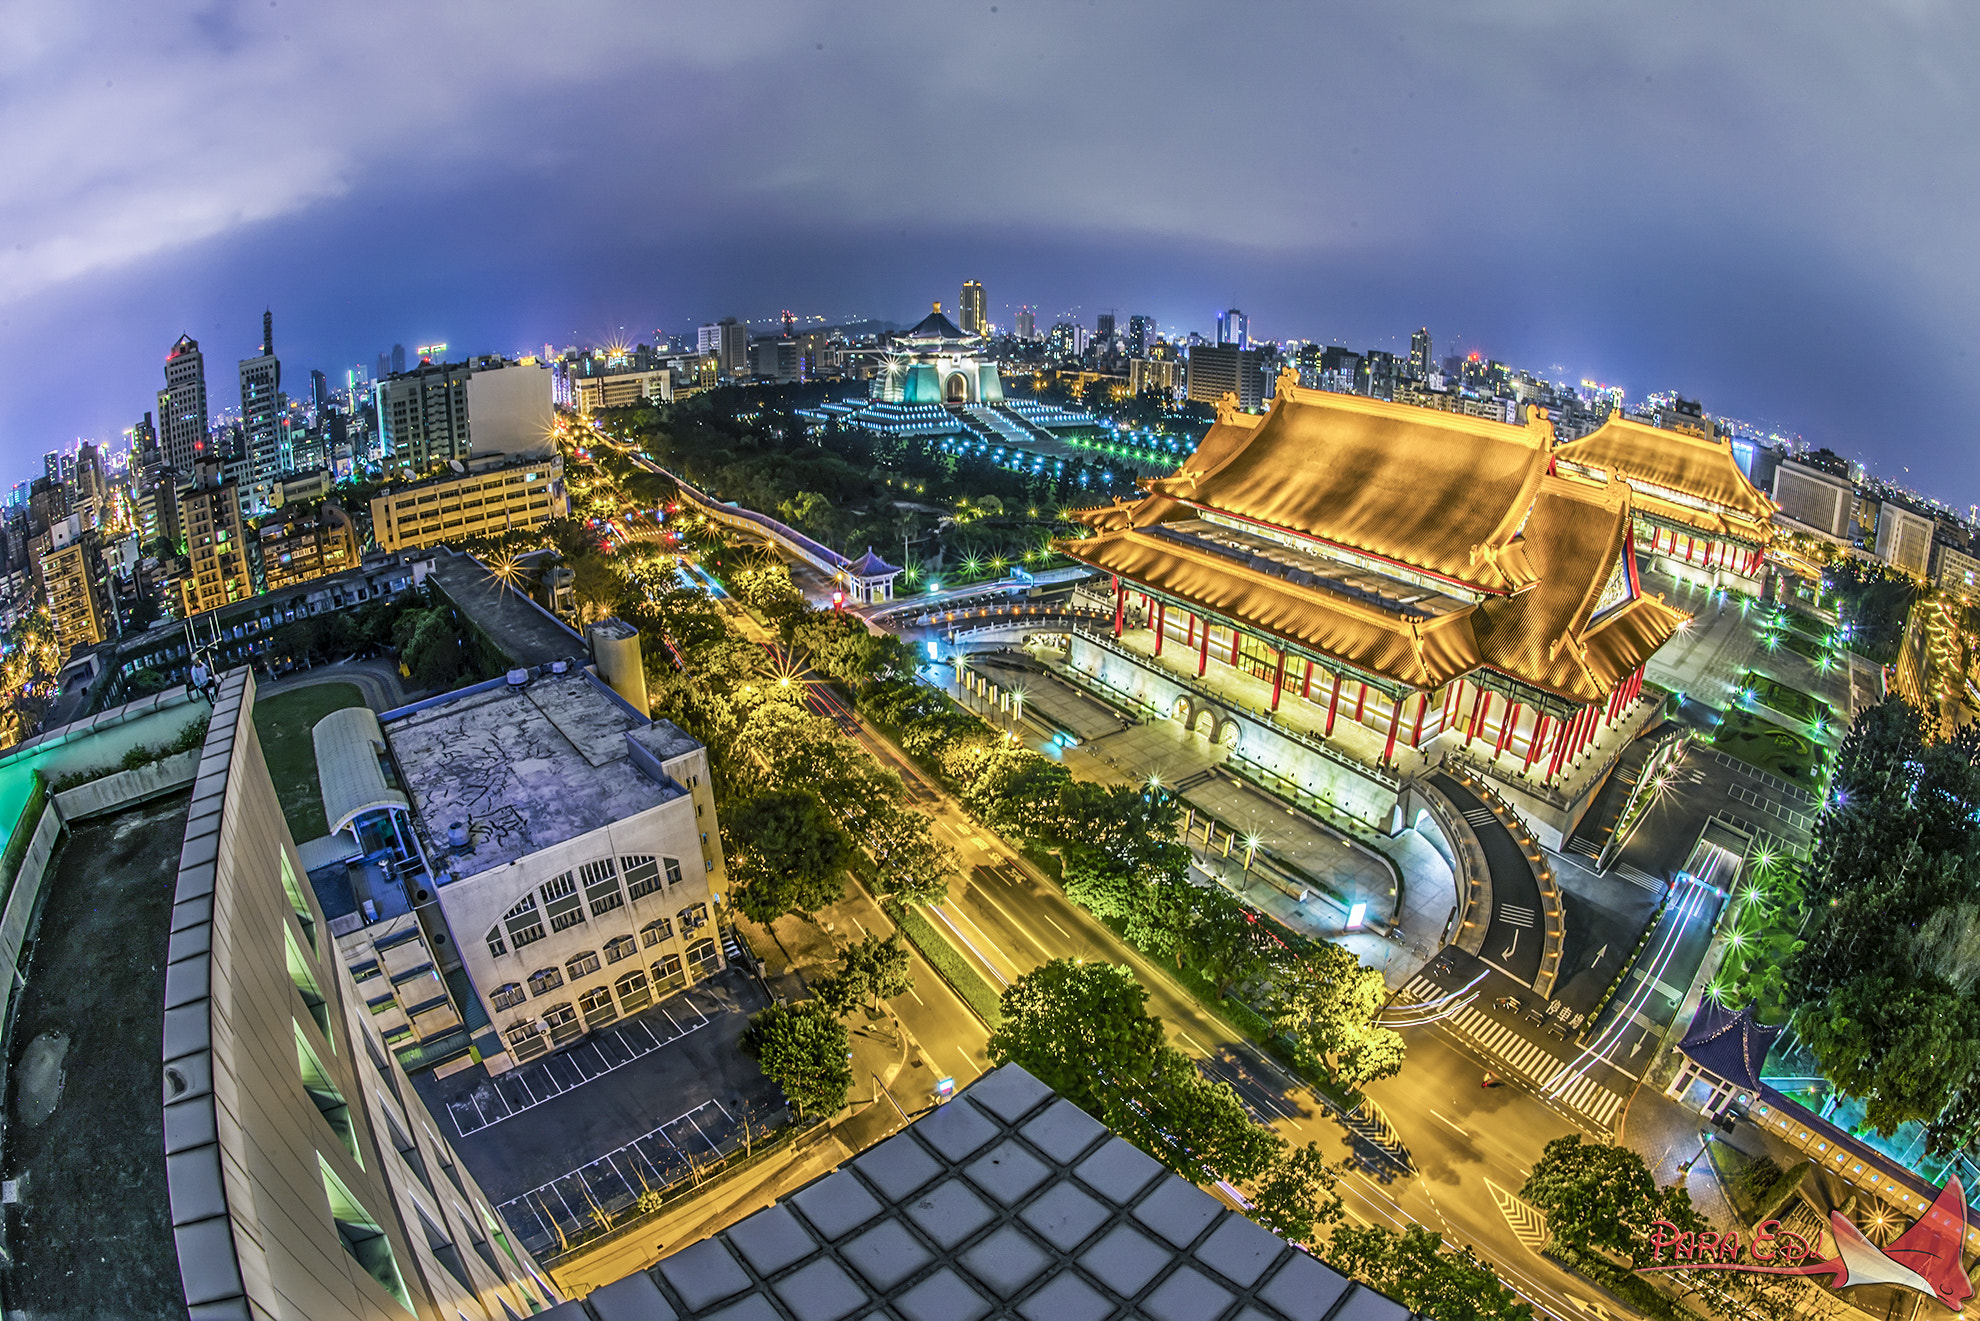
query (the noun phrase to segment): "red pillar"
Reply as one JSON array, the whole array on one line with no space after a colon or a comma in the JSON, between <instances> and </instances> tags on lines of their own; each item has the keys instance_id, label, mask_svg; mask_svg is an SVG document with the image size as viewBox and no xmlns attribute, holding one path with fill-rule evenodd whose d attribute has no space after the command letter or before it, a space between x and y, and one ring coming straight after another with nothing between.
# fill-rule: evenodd
<instances>
[{"instance_id":1,"label":"red pillar","mask_svg":"<svg viewBox=\"0 0 1980 1321\"><path fill-rule=\"evenodd\" d=\"M1386 766L1392 757L1396 743L1402 705L1400 697L1392 701L1392 714L1381 762Z\"/></svg>"},{"instance_id":2,"label":"red pillar","mask_svg":"<svg viewBox=\"0 0 1980 1321\"><path fill-rule=\"evenodd\" d=\"M1123 635L1124 621L1125 589L1117 574L1114 579L1116 602L1114 615L1113 632L1114 636L1117 640Z\"/></svg>"},{"instance_id":3,"label":"red pillar","mask_svg":"<svg viewBox=\"0 0 1980 1321\"><path fill-rule=\"evenodd\" d=\"M1368 684L1361 682L1353 716L1355 722L1361 722L1365 710L1368 691Z\"/></svg>"},{"instance_id":4,"label":"red pillar","mask_svg":"<svg viewBox=\"0 0 1980 1321\"><path fill-rule=\"evenodd\" d=\"M1163 648L1165 629L1165 610L1163 602L1157 601L1154 605L1155 639L1154 646L1154 654L1159 657Z\"/></svg>"},{"instance_id":5,"label":"red pillar","mask_svg":"<svg viewBox=\"0 0 1980 1321\"><path fill-rule=\"evenodd\" d=\"M1494 761L1507 745L1513 729L1517 723L1522 710L1521 703L1513 702L1502 719L1501 728L1494 747L1493 754Z\"/></svg>"},{"instance_id":6,"label":"red pillar","mask_svg":"<svg viewBox=\"0 0 1980 1321\"><path fill-rule=\"evenodd\" d=\"M1197 620L1193 612L1186 612L1188 619L1186 641L1186 645L1192 647L1196 646L1196 638Z\"/></svg>"},{"instance_id":7,"label":"red pillar","mask_svg":"<svg viewBox=\"0 0 1980 1321\"><path fill-rule=\"evenodd\" d=\"M1422 734L1427 710L1428 696L1427 691L1419 694L1419 708L1415 721L1410 744L1412 748L1421 746Z\"/></svg>"},{"instance_id":8,"label":"red pillar","mask_svg":"<svg viewBox=\"0 0 1980 1321\"><path fill-rule=\"evenodd\" d=\"M1549 717L1541 712L1537 717L1535 726L1523 764L1522 769L1530 768L1538 756L1546 735Z\"/></svg>"},{"instance_id":9,"label":"red pillar","mask_svg":"<svg viewBox=\"0 0 1980 1321\"><path fill-rule=\"evenodd\" d=\"M1465 746L1469 746L1479 730L1484 711L1489 708L1490 694L1488 690L1480 688L1475 695L1472 710L1466 727Z\"/></svg>"},{"instance_id":10,"label":"red pillar","mask_svg":"<svg viewBox=\"0 0 1980 1321\"><path fill-rule=\"evenodd\" d=\"M1206 618L1201 625L1201 634L1199 648L1199 660L1197 677L1202 678L1207 671L1207 656L1210 637L1210 625Z\"/></svg>"},{"instance_id":11,"label":"red pillar","mask_svg":"<svg viewBox=\"0 0 1980 1321\"><path fill-rule=\"evenodd\" d=\"M1241 630L1233 624L1232 630L1231 651L1230 663L1233 668L1237 667L1239 660L1239 652L1241 637Z\"/></svg>"},{"instance_id":12,"label":"red pillar","mask_svg":"<svg viewBox=\"0 0 1980 1321\"><path fill-rule=\"evenodd\" d=\"M1305 664L1305 670L1302 695L1303 700L1311 700L1311 691L1314 666L1313 662L1310 658Z\"/></svg>"},{"instance_id":13,"label":"red pillar","mask_svg":"<svg viewBox=\"0 0 1980 1321\"><path fill-rule=\"evenodd\" d=\"M1565 750L1570 722L1563 721L1555 737L1546 778L1550 782L1558 773Z\"/></svg>"},{"instance_id":14,"label":"red pillar","mask_svg":"<svg viewBox=\"0 0 1980 1321\"><path fill-rule=\"evenodd\" d=\"M1333 676L1333 681L1331 693L1328 705L1323 737L1330 737L1333 730L1342 684L1342 677L1337 671Z\"/></svg>"},{"instance_id":15,"label":"red pillar","mask_svg":"<svg viewBox=\"0 0 1980 1321\"><path fill-rule=\"evenodd\" d=\"M1279 649L1273 683L1271 710L1276 711L1279 706L1285 673L1286 652Z\"/></svg>"}]
</instances>

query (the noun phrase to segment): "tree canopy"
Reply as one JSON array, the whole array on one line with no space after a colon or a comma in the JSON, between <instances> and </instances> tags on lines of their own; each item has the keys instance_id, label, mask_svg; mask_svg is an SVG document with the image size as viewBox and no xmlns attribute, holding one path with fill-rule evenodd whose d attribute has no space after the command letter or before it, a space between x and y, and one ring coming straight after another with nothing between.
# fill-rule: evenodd
<instances>
[{"instance_id":1,"label":"tree canopy","mask_svg":"<svg viewBox=\"0 0 1980 1321\"><path fill-rule=\"evenodd\" d=\"M843 1106L853 1078L848 1060L849 1036L844 1024L817 1000L793 1006L773 1005L754 1016L740 1043L743 1049L758 1059L765 1075L777 1083L801 1116L826 1116Z\"/></svg>"}]
</instances>

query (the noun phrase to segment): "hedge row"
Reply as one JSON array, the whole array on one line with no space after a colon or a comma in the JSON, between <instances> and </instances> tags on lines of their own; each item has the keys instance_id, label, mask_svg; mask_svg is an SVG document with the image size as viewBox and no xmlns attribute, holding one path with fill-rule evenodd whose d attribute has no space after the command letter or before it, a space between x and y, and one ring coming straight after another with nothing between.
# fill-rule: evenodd
<instances>
[{"instance_id":1,"label":"hedge row","mask_svg":"<svg viewBox=\"0 0 1980 1321\"><path fill-rule=\"evenodd\" d=\"M918 908L905 908L894 914L899 929L980 1020L994 1032L1001 1024L999 996Z\"/></svg>"}]
</instances>

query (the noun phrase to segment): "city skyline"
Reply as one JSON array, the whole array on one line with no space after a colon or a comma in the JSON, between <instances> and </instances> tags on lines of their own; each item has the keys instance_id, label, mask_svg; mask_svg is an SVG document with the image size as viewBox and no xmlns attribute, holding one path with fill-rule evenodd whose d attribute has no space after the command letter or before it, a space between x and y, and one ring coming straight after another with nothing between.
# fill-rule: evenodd
<instances>
[{"instance_id":1,"label":"city skyline","mask_svg":"<svg viewBox=\"0 0 1980 1321\"><path fill-rule=\"evenodd\" d=\"M1214 308L1243 306L1260 338L1303 336L1385 346L1421 324L1509 363L1696 395L1717 413L1789 421L1808 438L1963 506L1980 486L1980 459L1948 441L1975 369L1959 327L1980 272L1958 239L1970 182L1945 166L1972 129L1969 19L1926 9L1776 30L1695 10L1605 19L1538 4L1461 17L1425 8L1342 22L1288 9L1225 32L1180 9L1123 27L1116 13L1001 4L954 16L752 16L603 11L562 19L554 56L534 28L391 14L391 48L350 40L387 10L246 8L112 26L84 8L25 19L10 157L21 185L5 209L15 241L0 257L0 457L24 473L43 450L123 431L154 392L161 348L189 333L221 362L253 355L256 314L277 307L286 359L303 371L367 361L386 343L447 339L490 351L790 306L859 308L898 320L980 278L994 320L1020 305L1134 309L1209 333ZM87 343L92 390L45 389L36 364L57 346ZM1210 108L1209 88L1247 87L1252 150L1227 151L1231 113ZM996 126L962 149L925 113L939 105ZM458 52L445 74L400 66L437 42ZM871 143L892 134L914 145L915 169ZM1122 152L1121 134L1151 133L1163 152ZM588 147L604 140L620 163L600 172ZM157 151L153 124L175 124L173 150Z\"/></svg>"}]
</instances>

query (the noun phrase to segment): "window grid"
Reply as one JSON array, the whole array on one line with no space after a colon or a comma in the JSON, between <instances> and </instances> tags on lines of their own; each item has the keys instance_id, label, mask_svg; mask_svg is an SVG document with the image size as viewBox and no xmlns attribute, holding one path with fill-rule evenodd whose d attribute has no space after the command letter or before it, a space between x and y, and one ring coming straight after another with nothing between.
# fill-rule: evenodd
<instances>
[{"instance_id":1,"label":"window grid","mask_svg":"<svg viewBox=\"0 0 1980 1321\"><path fill-rule=\"evenodd\" d=\"M649 855L625 856L622 860L628 895L635 900L660 888L657 864L655 858Z\"/></svg>"}]
</instances>

